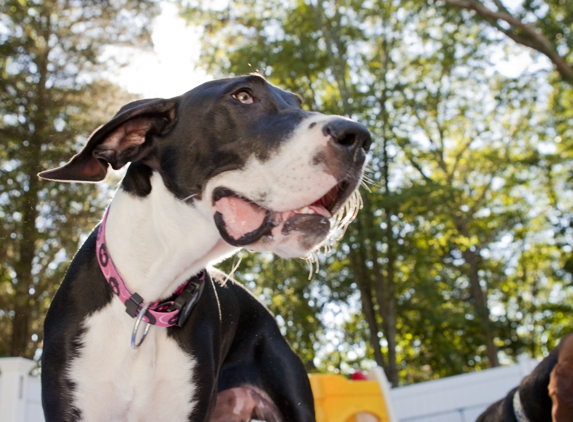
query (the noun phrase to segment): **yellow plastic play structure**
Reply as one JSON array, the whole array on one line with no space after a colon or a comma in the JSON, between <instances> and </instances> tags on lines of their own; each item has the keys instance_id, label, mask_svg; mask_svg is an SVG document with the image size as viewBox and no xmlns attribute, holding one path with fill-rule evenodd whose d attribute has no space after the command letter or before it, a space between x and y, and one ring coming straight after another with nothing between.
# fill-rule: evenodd
<instances>
[{"instance_id":1,"label":"yellow plastic play structure","mask_svg":"<svg viewBox=\"0 0 573 422\"><path fill-rule=\"evenodd\" d=\"M372 370L368 380L347 380L344 376L336 375L310 374L310 381L314 396L317 422L398 422L394 416L389 397L389 386L384 374L382 382L379 378L381 371L372 375Z\"/></svg>"}]
</instances>

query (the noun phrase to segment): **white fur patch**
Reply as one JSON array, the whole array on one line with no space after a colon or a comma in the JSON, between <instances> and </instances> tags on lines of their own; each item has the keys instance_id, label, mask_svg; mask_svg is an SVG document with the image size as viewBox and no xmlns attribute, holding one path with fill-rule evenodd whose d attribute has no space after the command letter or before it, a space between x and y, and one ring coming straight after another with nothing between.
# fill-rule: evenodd
<instances>
[{"instance_id":1,"label":"white fur patch","mask_svg":"<svg viewBox=\"0 0 573 422\"><path fill-rule=\"evenodd\" d=\"M86 332L82 338L83 347L80 351L80 356L72 361L69 370L69 377L75 384L73 395L73 405L82 412L82 421L97 422L186 421L194 406L193 399L195 387L191 382L196 361L189 355L183 352L174 340L168 337L164 328L151 327L147 337L141 346L135 350L131 349L130 341L134 320L126 314L123 304L115 298L111 304L88 318L85 322Z\"/></svg>"}]
</instances>

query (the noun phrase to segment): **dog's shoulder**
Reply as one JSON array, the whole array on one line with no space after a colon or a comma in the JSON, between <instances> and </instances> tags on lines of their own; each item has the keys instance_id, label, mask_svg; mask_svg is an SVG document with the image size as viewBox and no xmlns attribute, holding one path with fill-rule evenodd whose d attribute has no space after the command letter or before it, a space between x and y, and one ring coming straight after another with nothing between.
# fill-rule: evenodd
<instances>
[{"instance_id":1,"label":"dog's shoulder","mask_svg":"<svg viewBox=\"0 0 573 422\"><path fill-rule=\"evenodd\" d=\"M74 314L74 324L107 305L113 299L113 294L98 266L96 255L96 239L99 226L97 226L77 252L68 269L61 285L53 299L52 304L46 316L47 328L52 324L58 322L66 325L71 322L68 316L70 312Z\"/></svg>"}]
</instances>

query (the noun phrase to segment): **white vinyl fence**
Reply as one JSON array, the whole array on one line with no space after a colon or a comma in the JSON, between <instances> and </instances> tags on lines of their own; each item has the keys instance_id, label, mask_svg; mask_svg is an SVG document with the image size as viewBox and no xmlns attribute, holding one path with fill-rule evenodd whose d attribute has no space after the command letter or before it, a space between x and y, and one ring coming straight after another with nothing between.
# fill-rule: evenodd
<instances>
[{"instance_id":1,"label":"white vinyl fence","mask_svg":"<svg viewBox=\"0 0 573 422\"><path fill-rule=\"evenodd\" d=\"M36 366L36 362L27 359L16 357L0 358L0 422L44 422L43 413L41 403L41 394L40 381L39 377L30 375L30 371Z\"/></svg>"},{"instance_id":2,"label":"white vinyl fence","mask_svg":"<svg viewBox=\"0 0 573 422\"><path fill-rule=\"evenodd\" d=\"M537 364L535 360L523 356L516 365L485 370L417 384L390 390L390 399L395 414L399 422L473 422L492 403L504 397L510 389L518 385L522 378L530 373ZM40 383L39 378L29 374L37 363L23 358L1 358L0 363L0 422L45 422L41 406Z\"/></svg>"},{"instance_id":3,"label":"white vinyl fence","mask_svg":"<svg viewBox=\"0 0 573 422\"><path fill-rule=\"evenodd\" d=\"M445 378L397 388L391 390L391 399L394 410L400 422L474 422L481 413L492 403L504 397L508 392L519 384L522 378L528 375L534 369L538 362L528 357L521 356L516 365L494 368Z\"/></svg>"}]
</instances>

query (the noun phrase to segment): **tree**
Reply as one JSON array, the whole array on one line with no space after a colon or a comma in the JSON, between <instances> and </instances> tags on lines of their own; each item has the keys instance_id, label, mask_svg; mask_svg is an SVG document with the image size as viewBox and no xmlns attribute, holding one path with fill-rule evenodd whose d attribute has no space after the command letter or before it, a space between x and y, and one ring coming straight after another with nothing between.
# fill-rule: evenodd
<instances>
[{"instance_id":1,"label":"tree","mask_svg":"<svg viewBox=\"0 0 573 422\"><path fill-rule=\"evenodd\" d=\"M149 20L157 11L156 3L125 0L118 2L84 0L34 1L8 0L0 5L0 99L0 189L1 241L0 252L0 354L32 357L42 340L41 324L46 310L67 265L84 234L98 219L98 213L107 198L106 193L91 186L57 184L40 181L36 174L43 169L57 166L68 160L88 134L113 114L128 97L116 87L97 78L97 72L110 64L99 61L104 47L113 44L135 44L146 41Z\"/></svg>"}]
</instances>

